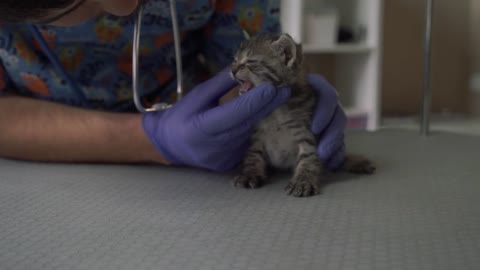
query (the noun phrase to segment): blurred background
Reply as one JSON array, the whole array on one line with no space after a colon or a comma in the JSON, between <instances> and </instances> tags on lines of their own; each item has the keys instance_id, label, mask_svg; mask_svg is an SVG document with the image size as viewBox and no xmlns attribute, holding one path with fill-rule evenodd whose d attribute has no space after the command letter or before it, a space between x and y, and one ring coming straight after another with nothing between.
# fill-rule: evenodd
<instances>
[{"instance_id":1,"label":"blurred background","mask_svg":"<svg viewBox=\"0 0 480 270\"><path fill-rule=\"evenodd\" d=\"M342 102L349 116L349 128L375 130L394 127L396 128L419 129L423 81L423 51L425 30L426 0L282 0L282 25L285 31L291 34L298 42L302 42L306 56L306 66L309 71L322 73L337 89ZM476 31L480 24L480 0L434 0L431 89L432 93L432 130L439 130L480 135L480 31Z\"/></svg>"}]
</instances>

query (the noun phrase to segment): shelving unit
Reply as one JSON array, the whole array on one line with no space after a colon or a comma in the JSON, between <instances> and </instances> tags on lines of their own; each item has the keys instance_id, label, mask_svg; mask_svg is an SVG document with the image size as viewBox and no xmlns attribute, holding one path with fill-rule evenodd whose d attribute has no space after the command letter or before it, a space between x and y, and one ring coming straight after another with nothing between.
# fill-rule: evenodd
<instances>
[{"instance_id":1,"label":"shelving unit","mask_svg":"<svg viewBox=\"0 0 480 270\"><path fill-rule=\"evenodd\" d=\"M380 116L381 60L382 51L381 40L383 9L383 0L282 0L282 25L283 31L289 33L297 42L302 43L305 55L316 54L329 54L335 56L335 78L328 78L338 90L341 101L349 117L349 127L360 128L373 131L379 128ZM364 34L361 40L344 43L336 43L329 45L308 44L305 31L306 15L310 11L310 7L321 4L332 6L337 10L339 26L349 29L363 29Z\"/></svg>"},{"instance_id":2,"label":"shelving unit","mask_svg":"<svg viewBox=\"0 0 480 270\"><path fill-rule=\"evenodd\" d=\"M360 43L362 44L340 44L333 46L319 46L312 44L304 44L303 49L304 53L310 54L315 53L339 53L344 54L363 53L367 53L374 50L374 48L364 43Z\"/></svg>"}]
</instances>

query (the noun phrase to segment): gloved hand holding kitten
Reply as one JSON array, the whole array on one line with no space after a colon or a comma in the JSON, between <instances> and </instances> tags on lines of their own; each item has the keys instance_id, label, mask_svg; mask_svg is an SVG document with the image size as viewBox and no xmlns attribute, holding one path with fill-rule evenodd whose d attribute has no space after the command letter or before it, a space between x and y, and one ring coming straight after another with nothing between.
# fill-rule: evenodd
<instances>
[{"instance_id":1,"label":"gloved hand holding kitten","mask_svg":"<svg viewBox=\"0 0 480 270\"><path fill-rule=\"evenodd\" d=\"M240 164L243 159L256 124L271 112L287 101L290 96L290 89L276 89L271 85L262 85L224 104L219 105L219 99L234 87L237 83L231 79L227 72L220 72L218 75L196 87L180 101L167 110L144 114L143 119L143 127L145 132L154 145L157 151L173 165L183 165L209 169L215 171L225 171L230 170ZM336 91L328 82L318 75L309 75L308 80L318 97L317 108L314 114L312 126L312 132L319 137L318 154L320 159L325 162L328 168L335 169L342 165L345 157L344 132L346 124L346 117L338 102Z\"/></svg>"}]
</instances>

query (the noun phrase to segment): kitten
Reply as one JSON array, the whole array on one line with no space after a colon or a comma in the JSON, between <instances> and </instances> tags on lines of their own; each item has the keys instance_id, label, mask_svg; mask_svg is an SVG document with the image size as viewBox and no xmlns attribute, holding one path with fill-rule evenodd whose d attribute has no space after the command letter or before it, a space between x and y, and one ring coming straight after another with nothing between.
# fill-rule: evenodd
<instances>
[{"instance_id":1,"label":"kitten","mask_svg":"<svg viewBox=\"0 0 480 270\"><path fill-rule=\"evenodd\" d=\"M267 167L272 167L280 169L293 169L294 173L285 190L288 195L303 197L315 195L320 192L319 184L325 169L317 154L317 139L311 131L312 116L316 106L316 95L310 87L306 79L302 64L302 48L287 34L277 35L261 34L249 38L240 45L231 68L231 76L240 83L239 95L243 94L259 84L266 83L271 83L277 87L288 86L293 90L289 101L271 113L257 125L239 175L233 180L236 187L257 188L263 185L267 180ZM349 155L341 169L352 172L370 174L374 172L375 167L368 159Z\"/></svg>"}]
</instances>

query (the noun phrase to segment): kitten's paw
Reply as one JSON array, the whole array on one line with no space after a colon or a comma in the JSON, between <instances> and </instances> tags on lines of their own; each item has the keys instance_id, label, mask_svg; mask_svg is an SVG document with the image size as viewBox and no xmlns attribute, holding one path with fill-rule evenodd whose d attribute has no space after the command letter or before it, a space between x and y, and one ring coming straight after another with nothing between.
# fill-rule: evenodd
<instances>
[{"instance_id":1,"label":"kitten's paw","mask_svg":"<svg viewBox=\"0 0 480 270\"><path fill-rule=\"evenodd\" d=\"M375 172L376 168L372 161L371 161L364 157L350 155L349 157L348 155L345 163L344 168L347 172L358 174L372 174Z\"/></svg>"},{"instance_id":2,"label":"kitten's paw","mask_svg":"<svg viewBox=\"0 0 480 270\"><path fill-rule=\"evenodd\" d=\"M310 180L295 180L291 182L290 182L285 189L286 194L289 195L297 197L307 197L317 195L321 193L321 191L316 181Z\"/></svg>"},{"instance_id":3,"label":"kitten's paw","mask_svg":"<svg viewBox=\"0 0 480 270\"><path fill-rule=\"evenodd\" d=\"M250 175L245 175L241 174L234 178L233 183L234 186L237 187L249 188L254 189L259 188L264 184L266 180L266 176L262 176L254 175L256 176Z\"/></svg>"}]
</instances>

